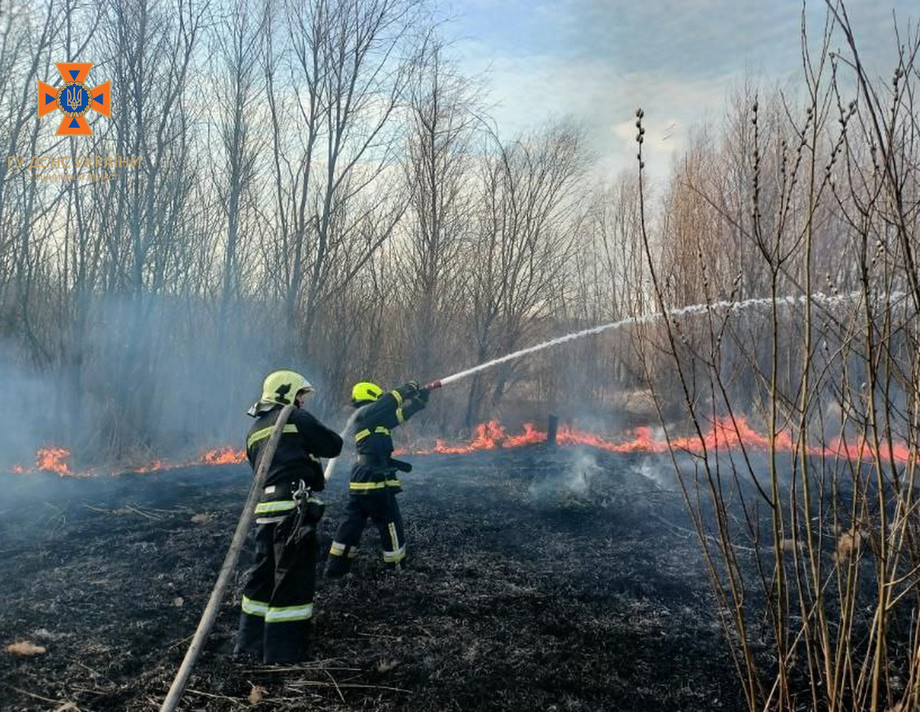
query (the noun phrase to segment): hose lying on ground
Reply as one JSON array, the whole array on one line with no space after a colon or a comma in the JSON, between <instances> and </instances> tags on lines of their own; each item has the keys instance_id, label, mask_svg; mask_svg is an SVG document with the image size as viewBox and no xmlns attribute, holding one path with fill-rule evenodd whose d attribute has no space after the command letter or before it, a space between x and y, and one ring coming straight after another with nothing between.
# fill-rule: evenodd
<instances>
[{"instance_id":1,"label":"hose lying on ground","mask_svg":"<svg viewBox=\"0 0 920 712\"><path fill-rule=\"evenodd\" d=\"M234 571L253 515L254 509L260 497L267 474L282 434L283 428L295 406L290 404L284 407L279 415L267 444L262 452L247 500L207 605L203 613L194 636L179 670L161 707L159 712L174 712L182 696L189 677L218 613L230 577Z\"/></svg>"}]
</instances>

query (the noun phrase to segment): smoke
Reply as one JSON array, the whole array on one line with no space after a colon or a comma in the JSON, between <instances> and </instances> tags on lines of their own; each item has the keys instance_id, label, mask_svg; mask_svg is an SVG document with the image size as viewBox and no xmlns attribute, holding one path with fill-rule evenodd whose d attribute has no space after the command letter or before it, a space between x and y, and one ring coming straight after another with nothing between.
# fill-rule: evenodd
<instances>
[{"instance_id":1,"label":"smoke","mask_svg":"<svg viewBox=\"0 0 920 712\"><path fill-rule=\"evenodd\" d=\"M155 459L177 461L198 456L202 450L228 445L241 450L251 421L244 413L259 396L265 374L283 367L298 370L322 390L322 376L308 361L283 357L294 350L268 305L239 303L228 310L222 332L214 319L213 306L196 297L146 296L107 297L94 302L78 332L76 326L62 331L60 355L48 367L32 368L24 351L0 343L0 391L7 397L0 421L0 469L34 465L36 448L54 445L71 450L71 468L147 465ZM306 407L317 408L316 399Z\"/></svg>"},{"instance_id":2,"label":"smoke","mask_svg":"<svg viewBox=\"0 0 920 712\"><path fill-rule=\"evenodd\" d=\"M0 411L0 467L18 464L31 465L34 460L36 449L52 440L58 425L59 415L57 405L62 385L59 374L41 374L20 363L14 348L0 341L0 391L4 396L3 407Z\"/></svg>"},{"instance_id":3,"label":"smoke","mask_svg":"<svg viewBox=\"0 0 920 712\"><path fill-rule=\"evenodd\" d=\"M531 498L536 502L549 505L570 504L590 504L597 500L608 499L610 495L603 495L596 491L596 484L605 474L604 468L598 464L596 453L579 449L570 452L567 460L561 463L562 467L555 468L551 474L532 480L528 488Z\"/></svg>"},{"instance_id":4,"label":"smoke","mask_svg":"<svg viewBox=\"0 0 920 712\"><path fill-rule=\"evenodd\" d=\"M673 465L661 458L653 457L644 458L633 467L631 472L641 477L656 488L664 490L671 489L675 483Z\"/></svg>"},{"instance_id":5,"label":"smoke","mask_svg":"<svg viewBox=\"0 0 920 712\"><path fill-rule=\"evenodd\" d=\"M262 381L267 373L284 367L301 372L321 390L323 386L310 364L282 356L290 348L286 333L268 305L238 303L229 309L222 327L216 323L207 304L191 298L158 297L143 305L145 316L142 329L132 323L138 307L122 302L107 302L100 323L121 323L121 328L109 335L97 333L94 345L94 362L113 364L112 372L96 371L102 378L94 389L100 393L113 386L118 396L116 407L124 425L108 422L107 429L114 432L127 431L117 445L139 443L153 453L176 457L196 454L200 449L226 445L242 448L251 421L245 414L250 405L260 397Z\"/></svg>"},{"instance_id":6,"label":"smoke","mask_svg":"<svg viewBox=\"0 0 920 712\"><path fill-rule=\"evenodd\" d=\"M676 492L677 486L673 465L668 458L655 455L633 455L611 454L598 450L578 448L555 451L552 466L534 476L528 487L529 496L534 503L544 507L562 507L570 509L591 508L615 509L619 505L631 507L636 505L635 497L642 497L644 502L653 492Z\"/></svg>"},{"instance_id":7,"label":"smoke","mask_svg":"<svg viewBox=\"0 0 920 712\"><path fill-rule=\"evenodd\" d=\"M596 454L585 451L577 451L572 460L563 472L561 485L561 489L570 493L572 497L581 498L589 497L595 478L604 471L597 462Z\"/></svg>"}]
</instances>

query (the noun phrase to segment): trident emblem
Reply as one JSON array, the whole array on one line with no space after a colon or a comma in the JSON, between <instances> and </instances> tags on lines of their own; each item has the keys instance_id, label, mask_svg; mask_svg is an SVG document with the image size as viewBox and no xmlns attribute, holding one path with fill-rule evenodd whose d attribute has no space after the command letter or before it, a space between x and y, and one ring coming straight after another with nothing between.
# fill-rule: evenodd
<instances>
[{"instance_id":1,"label":"trident emblem","mask_svg":"<svg viewBox=\"0 0 920 712\"><path fill-rule=\"evenodd\" d=\"M70 108L72 112L78 112L83 100L82 94L76 89L72 87L67 87L67 104Z\"/></svg>"},{"instance_id":2,"label":"trident emblem","mask_svg":"<svg viewBox=\"0 0 920 712\"><path fill-rule=\"evenodd\" d=\"M86 87L84 83L93 64L89 63L56 63L64 83L59 89L38 80L38 116L42 117L57 108L65 117L58 128L57 135L92 135L92 131L84 115L91 110L109 117L111 113L111 97L109 81L91 89Z\"/></svg>"}]
</instances>

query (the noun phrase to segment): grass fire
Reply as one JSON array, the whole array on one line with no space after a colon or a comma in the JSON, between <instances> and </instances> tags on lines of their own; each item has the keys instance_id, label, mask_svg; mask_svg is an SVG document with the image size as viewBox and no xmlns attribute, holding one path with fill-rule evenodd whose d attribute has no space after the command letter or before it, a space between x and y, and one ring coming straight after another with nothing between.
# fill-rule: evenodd
<instances>
[{"instance_id":1,"label":"grass fire","mask_svg":"<svg viewBox=\"0 0 920 712\"><path fill-rule=\"evenodd\" d=\"M729 662L706 614L711 599L679 493L665 486L667 463L589 449L534 446L418 458L417 473L407 476L405 513L414 560L406 579L386 574L370 551L358 557L350 579L335 584L319 581L312 661L290 668L231 663L240 580L236 582L186 693L187 708L209 710L246 709L252 684L263 688L263 703L291 711L307 704L332 710L360 708L437 710L472 706L523 710L550 706L561 697L586 709L608 709L628 699L632 709L691 708L735 708L738 700ZM205 602L248 484L248 467L201 465L138 476L73 480L42 474L10 480L2 518L4 564L8 577L2 633L46 649L33 657L7 658L0 674L12 709L41 709L70 702L79 709L141 709L166 691ZM327 550L338 516L330 514L319 539ZM344 484L325 496L331 509L347 495ZM660 468L660 480L642 474L647 467ZM673 687L666 681L680 678L687 684Z\"/></svg>"}]
</instances>

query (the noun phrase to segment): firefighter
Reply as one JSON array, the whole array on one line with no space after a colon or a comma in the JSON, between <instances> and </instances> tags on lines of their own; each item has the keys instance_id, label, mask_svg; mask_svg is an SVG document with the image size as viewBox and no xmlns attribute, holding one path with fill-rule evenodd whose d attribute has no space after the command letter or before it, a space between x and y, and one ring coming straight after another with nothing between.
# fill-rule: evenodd
<instances>
[{"instance_id":1,"label":"firefighter","mask_svg":"<svg viewBox=\"0 0 920 712\"><path fill-rule=\"evenodd\" d=\"M352 406L361 409L356 415L354 428L357 458L351 472L346 518L338 528L330 549L325 575L334 578L347 574L369 516L379 531L382 545L384 566L389 569L399 570L405 565L406 547L402 520L396 496L402 489L396 471L411 471L411 465L392 459L393 445L391 430L407 420L426 406L430 393L413 380L385 394L378 385L368 382L357 383L352 390Z\"/></svg>"},{"instance_id":2,"label":"firefighter","mask_svg":"<svg viewBox=\"0 0 920 712\"><path fill-rule=\"evenodd\" d=\"M320 457L337 457L341 451L343 441L337 433L327 428L303 408L304 400L315 389L303 376L292 371L275 371L264 379L262 397L247 413L256 419L247 436L247 457L255 472L261 451L267 443L282 408L292 402L296 404L285 425L265 480L262 496L254 511L257 518L255 564L248 574L243 592L241 616L234 658L267 663L292 663L302 661L306 654L315 587L316 527L322 515L323 503L311 493L321 491L325 484Z\"/></svg>"}]
</instances>

